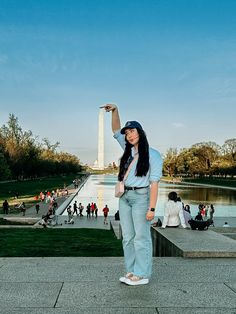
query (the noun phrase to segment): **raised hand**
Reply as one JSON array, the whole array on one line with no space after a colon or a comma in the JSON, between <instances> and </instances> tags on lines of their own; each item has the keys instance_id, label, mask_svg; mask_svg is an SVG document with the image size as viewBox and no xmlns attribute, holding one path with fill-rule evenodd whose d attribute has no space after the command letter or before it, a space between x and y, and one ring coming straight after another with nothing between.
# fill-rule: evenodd
<instances>
[{"instance_id":1,"label":"raised hand","mask_svg":"<svg viewBox=\"0 0 236 314\"><path fill-rule=\"evenodd\" d=\"M100 108L104 108L106 112L108 112L113 111L117 109L117 106L114 104L105 104L105 105L100 107Z\"/></svg>"}]
</instances>

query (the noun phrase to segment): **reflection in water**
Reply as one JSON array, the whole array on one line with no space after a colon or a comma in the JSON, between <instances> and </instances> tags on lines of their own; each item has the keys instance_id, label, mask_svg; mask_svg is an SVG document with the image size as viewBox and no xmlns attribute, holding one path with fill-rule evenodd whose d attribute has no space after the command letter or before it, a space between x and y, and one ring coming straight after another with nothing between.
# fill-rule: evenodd
<instances>
[{"instance_id":1,"label":"reflection in water","mask_svg":"<svg viewBox=\"0 0 236 314\"><path fill-rule=\"evenodd\" d=\"M101 209L105 206L103 205L104 203L104 186L102 185L98 185L97 188L97 206L100 210Z\"/></svg>"},{"instance_id":2,"label":"reflection in water","mask_svg":"<svg viewBox=\"0 0 236 314\"><path fill-rule=\"evenodd\" d=\"M192 202L199 203L199 202L208 203L229 204L235 205L236 203L236 191L224 189L207 187L199 186L188 186L180 184L178 185L166 185L165 183L161 183L161 187L165 188L167 190L172 190L174 189L180 196L183 200L186 199L191 200Z\"/></svg>"},{"instance_id":3,"label":"reflection in water","mask_svg":"<svg viewBox=\"0 0 236 314\"><path fill-rule=\"evenodd\" d=\"M193 216L197 214L197 207L199 203L209 204L213 203L215 207L215 216L236 216L236 190L231 190L216 188L191 185L175 184L160 183L158 201L156 215L161 216L163 215L163 211L164 205L167 200L167 196L170 191L176 191L180 196L183 202L191 206L191 212ZM91 175L78 194L77 199L78 202L82 202L85 207L90 202L96 202L99 209L98 214L102 216L102 208L107 204L110 209L109 214L113 216L118 208L118 199L114 197L114 187L118 177L111 175Z\"/></svg>"}]
</instances>

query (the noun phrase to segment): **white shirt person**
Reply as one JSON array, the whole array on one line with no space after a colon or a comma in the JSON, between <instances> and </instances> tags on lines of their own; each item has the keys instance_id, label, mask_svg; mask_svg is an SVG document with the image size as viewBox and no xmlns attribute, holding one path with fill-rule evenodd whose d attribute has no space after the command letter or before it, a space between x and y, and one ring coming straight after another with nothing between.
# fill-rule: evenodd
<instances>
[{"instance_id":1,"label":"white shirt person","mask_svg":"<svg viewBox=\"0 0 236 314\"><path fill-rule=\"evenodd\" d=\"M182 203L177 201L177 193L173 191L168 194L168 200L165 206L164 211L164 217L162 225L162 228L171 227L177 227L181 224L183 228L187 228L184 217Z\"/></svg>"}]
</instances>

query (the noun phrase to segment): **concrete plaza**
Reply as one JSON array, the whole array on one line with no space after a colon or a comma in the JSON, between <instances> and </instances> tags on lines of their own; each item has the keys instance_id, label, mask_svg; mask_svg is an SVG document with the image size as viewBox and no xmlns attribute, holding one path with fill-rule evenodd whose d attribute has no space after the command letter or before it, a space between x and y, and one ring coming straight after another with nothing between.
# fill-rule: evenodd
<instances>
[{"instance_id":1,"label":"concrete plaza","mask_svg":"<svg viewBox=\"0 0 236 314\"><path fill-rule=\"evenodd\" d=\"M153 275L149 285L132 287L120 283L118 279L124 273L123 258L108 257L104 258L74 258L63 257L55 258L0 258L0 313L5 314L15 313L24 314L30 313L34 314L45 313L53 314L74 313L128 313L149 314L190 313L236 313L236 259L186 259L173 257L165 258L154 258Z\"/></svg>"}]
</instances>

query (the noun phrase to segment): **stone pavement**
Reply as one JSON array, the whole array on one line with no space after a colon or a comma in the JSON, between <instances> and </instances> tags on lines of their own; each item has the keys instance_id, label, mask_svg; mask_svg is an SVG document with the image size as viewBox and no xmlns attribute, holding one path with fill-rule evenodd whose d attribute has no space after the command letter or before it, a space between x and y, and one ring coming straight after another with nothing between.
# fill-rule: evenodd
<instances>
[{"instance_id":1,"label":"stone pavement","mask_svg":"<svg viewBox=\"0 0 236 314\"><path fill-rule=\"evenodd\" d=\"M154 257L153 270L153 275L149 285L136 287L127 286L118 281L119 276L124 273L122 257L91 258L81 257L51 257L49 258L0 258L0 314L7 314L15 313L24 314L39 314L43 313L54 314L73 314L77 313L82 314L104 314L108 313L129 314L179 314L201 313L208 314L218 313L231 314L236 313L236 259L187 259L172 257L164 258Z\"/></svg>"}]
</instances>

